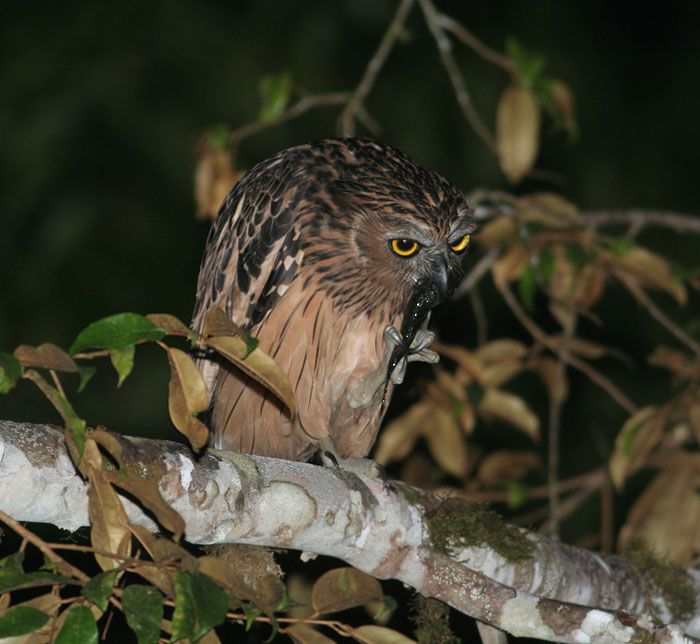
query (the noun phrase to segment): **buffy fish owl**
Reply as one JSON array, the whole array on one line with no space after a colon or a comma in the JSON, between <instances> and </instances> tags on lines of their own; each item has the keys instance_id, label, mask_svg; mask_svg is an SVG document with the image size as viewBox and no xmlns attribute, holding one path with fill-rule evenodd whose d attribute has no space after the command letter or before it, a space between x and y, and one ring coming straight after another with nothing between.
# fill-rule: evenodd
<instances>
[{"instance_id":1,"label":"buffy fish owl","mask_svg":"<svg viewBox=\"0 0 700 644\"><path fill-rule=\"evenodd\" d=\"M211 228L200 270L193 326L200 331L207 311L216 305L260 341L258 346L272 357L289 378L297 400L297 412L291 422L283 405L267 390L228 363L208 354L198 360L212 396L209 418L213 447L294 460L308 460L317 449L340 462L369 454L395 384L402 382L407 360L437 361L437 355L428 348L433 336L425 329L431 308L448 297L461 273L461 261L475 226L473 214L459 189L438 174L428 171L396 149L374 141L350 138L325 140L285 150L252 168L238 181L224 201Z\"/></svg>"}]
</instances>

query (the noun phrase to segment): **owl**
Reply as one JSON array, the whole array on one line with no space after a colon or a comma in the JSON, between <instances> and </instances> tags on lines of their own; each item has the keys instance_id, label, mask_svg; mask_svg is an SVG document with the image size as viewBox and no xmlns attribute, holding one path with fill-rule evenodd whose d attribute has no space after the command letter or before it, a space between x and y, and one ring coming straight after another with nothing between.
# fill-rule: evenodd
<instances>
[{"instance_id":1,"label":"owl","mask_svg":"<svg viewBox=\"0 0 700 644\"><path fill-rule=\"evenodd\" d=\"M295 460L308 460L318 449L337 463L369 454L395 384L402 382L407 362L415 360L437 361L437 355L428 348L433 336L426 328L431 309L450 295L461 273L461 261L475 226L474 217L461 192L451 183L388 145L361 138L325 140L287 149L252 168L235 185L222 204L209 234L199 274L193 328L201 331L206 313L215 305L225 310L236 324L248 330L288 376L297 400L297 412L292 419L274 395L235 367L210 355L199 355L198 362L212 395L208 419L215 448Z\"/></svg>"}]
</instances>

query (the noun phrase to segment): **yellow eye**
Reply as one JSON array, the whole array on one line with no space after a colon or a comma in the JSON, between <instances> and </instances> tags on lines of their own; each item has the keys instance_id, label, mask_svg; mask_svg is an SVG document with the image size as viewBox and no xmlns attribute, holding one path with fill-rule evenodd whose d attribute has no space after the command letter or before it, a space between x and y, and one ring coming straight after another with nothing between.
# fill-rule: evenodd
<instances>
[{"instance_id":1,"label":"yellow eye","mask_svg":"<svg viewBox=\"0 0 700 644\"><path fill-rule=\"evenodd\" d=\"M469 244L470 239L470 235L466 234L456 245L452 245L451 248L454 252L459 253L463 252Z\"/></svg>"},{"instance_id":2,"label":"yellow eye","mask_svg":"<svg viewBox=\"0 0 700 644\"><path fill-rule=\"evenodd\" d=\"M416 241L409 239L393 239L390 243L391 250L396 254L402 257L407 257L413 255L418 249L419 245Z\"/></svg>"}]
</instances>

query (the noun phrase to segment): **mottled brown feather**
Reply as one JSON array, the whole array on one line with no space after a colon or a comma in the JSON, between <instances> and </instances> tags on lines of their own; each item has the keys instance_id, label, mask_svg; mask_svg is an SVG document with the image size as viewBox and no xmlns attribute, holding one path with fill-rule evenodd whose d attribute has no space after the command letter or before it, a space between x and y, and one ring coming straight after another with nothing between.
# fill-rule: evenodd
<instances>
[{"instance_id":1,"label":"mottled brown feather","mask_svg":"<svg viewBox=\"0 0 700 644\"><path fill-rule=\"evenodd\" d=\"M248 329L288 375L297 396L297 416L290 423L281 404L272 394L234 368L210 356L199 356L198 362L213 393L210 417L215 447L297 460L309 459L320 439L329 436L341 456L365 456L372 447L384 410L380 392L365 409L353 409L348 402L347 393L380 365L385 351L383 332L388 323L399 327L418 279L428 279L442 261L452 277L460 271L460 259L448 251L453 239L470 232L474 227L472 215L459 190L437 174L427 171L390 146L362 139L336 139L300 146L282 152L254 167L236 185L225 200L210 231L200 273L193 325L200 331L207 311L214 306L222 307L236 323ZM394 237L419 237L422 251L409 262L392 254L387 243Z\"/></svg>"}]
</instances>

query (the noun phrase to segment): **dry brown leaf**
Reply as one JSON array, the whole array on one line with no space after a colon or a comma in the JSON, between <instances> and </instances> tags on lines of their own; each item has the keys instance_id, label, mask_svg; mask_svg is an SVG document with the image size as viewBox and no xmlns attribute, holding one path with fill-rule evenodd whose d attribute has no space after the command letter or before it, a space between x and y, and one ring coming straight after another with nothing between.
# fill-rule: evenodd
<instances>
[{"instance_id":1,"label":"dry brown leaf","mask_svg":"<svg viewBox=\"0 0 700 644\"><path fill-rule=\"evenodd\" d=\"M578 128L576 119L575 108L575 103L573 94L568 86L557 79L553 79L550 84L550 102L556 109L562 120L565 130L571 134L576 133Z\"/></svg>"},{"instance_id":2,"label":"dry brown leaf","mask_svg":"<svg viewBox=\"0 0 700 644\"><path fill-rule=\"evenodd\" d=\"M393 420L381 431L373 459L383 466L402 459L411 452L416 442L423 432L424 428L429 421L434 408L431 402L423 400L412 405L402 414Z\"/></svg>"},{"instance_id":3,"label":"dry brown leaf","mask_svg":"<svg viewBox=\"0 0 700 644\"><path fill-rule=\"evenodd\" d=\"M483 398L478 405L479 413L487 418L495 417L511 424L526 433L532 440L536 441L540 440L539 420L523 399L513 394L496 389L487 389Z\"/></svg>"},{"instance_id":4,"label":"dry brown leaf","mask_svg":"<svg viewBox=\"0 0 700 644\"><path fill-rule=\"evenodd\" d=\"M351 567L344 567L331 570L323 574L315 583L312 590L312 605L315 612L323 614L337 612L366 604L370 600L383 598L383 594L381 586L377 579L363 572Z\"/></svg>"},{"instance_id":5,"label":"dry brown leaf","mask_svg":"<svg viewBox=\"0 0 700 644\"><path fill-rule=\"evenodd\" d=\"M175 335L187 337L196 337L195 332L187 327L185 324L176 317L170 314L164 313L157 313L153 314L149 314L145 316L148 320L170 335Z\"/></svg>"},{"instance_id":6,"label":"dry brown leaf","mask_svg":"<svg viewBox=\"0 0 700 644\"><path fill-rule=\"evenodd\" d=\"M478 241L490 248L496 246L500 246L503 242L512 238L517 233L517 227L514 218L506 215L499 215L484 225L480 230L478 236Z\"/></svg>"},{"instance_id":7,"label":"dry brown leaf","mask_svg":"<svg viewBox=\"0 0 700 644\"><path fill-rule=\"evenodd\" d=\"M507 338L503 338L486 343L475 352L476 357L481 360L483 364L488 365L496 363L505 360L524 358L528 353L528 349L522 342Z\"/></svg>"},{"instance_id":8,"label":"dry brown leaf","mask_svg":"<svg viewBox=\"0 0 700 644\"><path fill-rule=\"evenodd\" d=\"M511 183L516 183L530 171L537 156L539 147L540 121L540 108L532 91L520 85L514 84L505 89L499 100L496 116L496 146L500 164L502 170Z\"/></svg>"},{"instance_id":9,"label":"dry brown leaf","mask_svg":"<svg viewBox=\"0 0 700 644\"><path fill-rule=\"evenodd\" d=\"M386 627L375 625L364 625L352 630L353 639L368 644L417 644L414 640L392 629Z\"/></svg>"},{"instance_id":10,"label":"dry brown leaf","mask_svg":"<svg viewBox=\"0 0 700 644\"><path fill-rule=\"evenodd\" d=\"M291 637L292 641L298 644L335 644L335 640L327 637L311 626L302 623L298 623L282 630L283 633Z\"/></svg>"},{"instance_id":11,"label":"dry brown leaf","mask_svg":"<svg viewBox=\"0 0 700 644\"><path fill-rule=\"evenodd\" d=\"M687 293L684 285L677 280L673 273L670 262L663 257L644 248L638 246L634 246L620 257L615 257L609 254L606 257L612 271L620 277L620 272L625 277L630 277L636 280L640 286L646 286L664 290L673 296L679 304L684 305L687 300Z\"/></svg>"},{"instance_id":12,"label":"dry brown leaf","mask_svg":"<svg viewBox=\"0 0 700 644\"><path fill-rule=\"evenodd\" d=\"M238 368L268 389L282 402L286 405L290 413L290 417L293 417L296 411L296 403L293 391L286 375L274 361L274 360L257 347L248 353L248 347L245 341L238 337L228 336L212 336L207 339L206 344L228 359Z\"/></svg>"},{"instance_id":13,"label":"dry brown leaf","mask_svg":"<svg viewBox=\"0 0 700 644\"><path fill-rule=\"evenodd\" d=\"M438 465L447 472L458 478L465 477L468 462L467 447L464 439L464 435L453 414L439 407L435 407L423 428L423 433L431 453Z\"/></svg>"},{"instance_id":14,"label":"dry brown leaf","mask_svg":"<svg viewBox=\"0 0 700 644\"><path fill-rule=\"evenodd\" d=\"M524 366L522 361L515 359L505 359L489 365L484 370L484 377L482 383L484 387L499 387L524 370Z\"/></svg>"},{"instance_id":15,"label":"dry brown leaf","mask_svg":"<svg viewBox=\"0 0 700 644\"><path fill-rule=\"evenodd\" d=\"M189 441L196 452L206 445L209 432L207 427L195 417L195 413L205 410L208 404L201 404L209 400L201 373L197 369L191 359L184 352L169 347L167 352L170 365L170 373L168 403L169 415L173 424ZM179 355L180 353L189 359L189 363ZM195 370L196 376L192 373L191 368ZM203 386L204 394L200 391Z\"/></svg>"},{"instance_id":16,"label":"dry brown leaf","mask_svg":"<svg viewBox=\"0 0 700 644\"><path fill-rule=\"evenodd\" d=\"M544 383L551 401L558 404L564 401L568 396L569 387L568 384L568 379L565 374L563 375L560 369L558 360L548 357L539 357L534 369L538 372Z\"/></svg>"},{"instance_id":17,"label":"dry brown leaf","mask_svg":"<svg viewBox=\"0 0 700 644\"><path fill-rule=\"evenodd\" d=\"M555 226L563 224L567 225L578 220L579 212L576 206L558 194L546 192L528 194L518 199L517 206L519 218L525 221L536 221Z\"/></svg>"},{"instance_id":18,"label":"dry brown leaf","mask_svg":"<svg viewBox=\"0 0 700 644\"><path fill-rule=\"evenodd\" d=\"M460 346L433 343L432 348L441 354L456 362L459 367L475 380L480 383L483 379L483 374L484 370L482 361L478 358L476 354Z\"/></svg>"},{"instance_id":19,"label":"dry brown leaf","mask_svg":"<svg viewBox=\"0 0 700 644\"><path fill-rule=\"evenodd\" d=\"M530 251L524 246L518 242L514 242L507 251L503 254L492 264L491 269L492 275L495 282L500 285L504 285L511 281L518 279L522 273L529 264L531 259Z\"/></svg>"},{"instance_id":20,"label":"dry brown leaf","mask_svg":"<svg viewBox=\"0 0 700 644\"><path fill-rule=\"evenodd\" d=\"M619 542L620 549L624 550L631 540L640 539L655 552L667 558L677 565L688 566L700 552L700 495L696 492L700 487L700 454L683 453L682 463L676 463L675 467L661 471L634 504L620 533Z\"/></svg>"},{"instance_id":21,"label":"dry brown leaf","mask_svg":"<svg viewBox=\"0 0 700 644\"><path fill-rule=\"evenodd\" d=\"M624 424L617 436L613 453L610 460L609 469L611 478L616 488L620 489L624 483L627 477L643 465L647 457L656 446L663 436L663 430L666 418L666 412L660 410L653 406L646 406L634 413Z\"/></svg>"},{"instance_id":22,"label":"dry brown leaf","mask_svg":"<svg viewBox=\"0 0 700 644\"><path fill-rule=\"evenodd\" d=\"M188 410L192 413L196 413L204 411L209 407L209 395L202 375L190 355L176 348L168 347L167 352L171 369L176 371L186 402Z\"/></svg>"},{"instance_id":23,"label":"dry brown leaf","mask_svg":"<svg viewBox=\"0 0 700 644\"><path fill-rule=\"evenodd\" d=\"M687 353L670 347L662 346L657 346L647 360L651 365L667 369L672 372L675 377L679 379L686 379L691 377L700 370L700 364L696 361L691 361Z\"/></svg>"},{"instance_id":24,"label":"dry brown leaf","mask_svg":"<svg viewBox=\"0 0 700 644\"><path fill-rule=\"evenodd\" d=\"M249 335L244 329L234 323L230 316L225 313L220 307L213 307L206 314L203 324L203 330L202 335L206 337L210 336L227 335L236 336L247 340Z\"/></svg>"},{"instance_id":25,"label":"dry brown leaf","mask_svg":"<svg viewBox=\"0 0 700 644\"><path fill-rule=\"evenodd\" d=\"M78 367L71 357L57 345L50 343L44 343L36 347L25 345L20 345L14 350L13 354L23 367L30 368L35 367L49 369L57 371L74 373L78 371Z\"/></svg>"},{"instance_id":26,"label":"dry brown leaf","mask_svg":"<svg viewBox=\"0 0 700 644\"><path fill-rule=\"evenodd\" d=\"M537 453L530 451L498 450L485 456L479 467L477 476L482 481L489 484L493 484L506 479L517 479L521 478L531 471L541 469L542 465L540 457Z\"/></svg>"},{"instance_id":27,"label":"dry brown leaf","mask_svg":"<svg viewBox=\"0 0 700 644\"><path fill-rule=\"evenodd\" d=\"M96 442L87 437L81 465L89 478L88 509L91 527L90 533L91 543L94 548L99 551L112 553L123 558L128 558L130 554L131 535L129 522L121 502L112 486L109 482L105 473L101 455ZM123 559L109 557L95 553L95 558L99 566L106 571L115 569L122 563Z\"/></svg>"},{"instance_id":28,"label":"dry brown leaf","mask_svg":"<svg viewBox=\"0 0 700 644\"><path fill-rule=\"evenodd\" d=\"M591 359L595 359L603 357L607 352L606 348L600 345L580 338L557 335L554 335L549 338L555 348L567 350L575 354Z\"/></svg>"},{"instance_id":29,"label":"dry brown leaf","mask_svg":"<svg viewBox=\"0 0 700 644\"><path fill-rule=\"evenodd\" d=\"M161 526L173 533L173 540L178 541L184 531L185 526L184 521L180 516L162 497L156 481L142 476L136 471L129 467L123 467L105 474L106 480L131 494L153 514ZM118 464L122 466L122 444L119 438L104 429L90 430L89 437L105 449Z\"/></svg>"},{"instance_id":30,"label":"dry brown leaf","mask_svg":"<svg viewBox=\"0 0 700 644\"><path fill-rule=\"evenodd\" d=\"M196 205L196 218L201 219L214 218L225 197L244 172L234 170L230 153L226 150L217 149L207 145L202 145L199 151L194 177L194 193Z\"/></svg>"},{"instance_id":31,"label":"dry brown leaf","mask_svg":"<svg viewBox=\"0 0 700 644\"><path fill-rule=\"evenodd\" d=\"M690 406L689 411L689 419L690 427L696 442L700 445L700 403L695 403Z\"/></svg>"},{"instance_id":32,"label":"dry brown leaf","mask_svg":"<svg viewBox=\"0 0 700 644\"><path fill-rule=\"evenodd\" d=\"M585 309L591 308L594 304L598 302L604 291L606 279L606 273L602 266L598 262L588 264L578 273L574 293L574 298L577 304Z\"/></svg>"}]
</instances>

